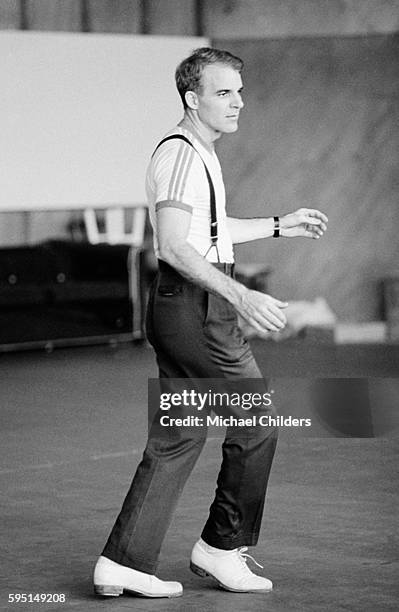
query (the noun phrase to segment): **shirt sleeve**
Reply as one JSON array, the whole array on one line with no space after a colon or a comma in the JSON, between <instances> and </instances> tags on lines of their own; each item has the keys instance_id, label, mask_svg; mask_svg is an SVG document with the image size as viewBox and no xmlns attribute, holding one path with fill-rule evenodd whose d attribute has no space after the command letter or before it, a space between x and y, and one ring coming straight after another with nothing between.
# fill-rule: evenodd
<instances>
[{"instance_id":1,"label":"shirt sleeve","mask_svg":"<svg viewBox=\"0 0 399 612\"><path fill-rule=\"evenodd\" d=\"M194 162L195 151L190 145L182 141L176 140L171 140L161 145L160 149L156 152L153 162L153 177L155 189L155 194L156 210L168 205L172 202L176 207L181 208L191 213L193 200L195 199L192 177Z\"/></svg>"}]
</instances>

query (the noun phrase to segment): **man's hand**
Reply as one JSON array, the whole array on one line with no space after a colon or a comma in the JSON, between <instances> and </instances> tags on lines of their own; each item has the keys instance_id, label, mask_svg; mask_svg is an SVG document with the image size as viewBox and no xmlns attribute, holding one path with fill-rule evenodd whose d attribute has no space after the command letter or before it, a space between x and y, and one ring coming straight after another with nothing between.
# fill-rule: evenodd
<instances>
[{"instance_id":1,"label":"man's hand","mask_svg":"<svg viewBox=\"0 0 399 612\"><path fill-rule=\"evenodd\" d=\"M286 318L281 309L286 308L288 304L272 297L272 296L253 290L247 290L241 293L239 301L233 304L238 313L253 327L259 332L263 333L267 331L280 331L286 326Z\"/></svg>"},{"instance_id":2,"label":"man's hand","mask_svg":"<svg viewBox=\"0 0 399 612\"><path fill-rule=\"evenodd\" d=\"M320 238L327 229L328 218L325 214L315 209L301 208L295 212L285 215L280 218L280 234L284 237L306 237L316 239Z\"/></svg>"}]
</instances>

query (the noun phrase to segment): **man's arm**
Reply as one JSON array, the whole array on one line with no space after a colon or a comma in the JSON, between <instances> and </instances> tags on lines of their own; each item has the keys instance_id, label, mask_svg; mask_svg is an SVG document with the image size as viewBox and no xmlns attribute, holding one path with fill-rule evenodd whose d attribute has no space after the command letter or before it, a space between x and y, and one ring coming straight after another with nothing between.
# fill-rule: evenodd
<instances>
[{"instance_id":1,"label":"man's arm","mask_svg":"<svg viewBox=\"0 0 399 612\"><path fill-rule=\"evenodd\" d=\"M328 218L325 214L315 209L301 208L295 212L280 217L280 235L283 237L304 237L316 239L320 238L327 229ZM273 236L274 230L274 218L261 218L243 219L228 217L227 222L229 232L234 244L246 242L266 238Z\"/></svg>"},{"instance_id":2,"label":"man's arm","mask_svg":"<svg viewBox=\"0 0 399 612\"><path fill-rule=\"evenodd\" d=\"M184 210L173 207L173 201L168 206L161 208L157 213L157 234L160 258L176 269L185 277L207 290L223 297L229 301L240 315L251 325L260 332L271 331L278 331L284 328L286 321L285 316L281 309L287 306L287 302L282 302L266 294L248 289L243 285L219 271L195 250L187 241L190 224L190 214Z\"/></svg>"}]
</instances>

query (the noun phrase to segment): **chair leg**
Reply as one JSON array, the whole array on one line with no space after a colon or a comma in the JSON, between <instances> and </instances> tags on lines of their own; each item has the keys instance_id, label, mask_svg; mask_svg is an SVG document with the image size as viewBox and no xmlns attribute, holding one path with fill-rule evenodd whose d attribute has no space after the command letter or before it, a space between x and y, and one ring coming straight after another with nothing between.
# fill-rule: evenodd
<instances>
[{"instance_id":1,"label":"chair leg","mask_svg":"<svg viewBox=\"0 0 399 612\"><path fill-rule=\"evenodd\" d=\"M143 333L142 316L140 270L140 256L142 249L137 247L132 246L129 248L128 259L129 293L132 309L132 334L134 340L138 340L143 339L144 335Z\"/></svg>"}]
</instances>

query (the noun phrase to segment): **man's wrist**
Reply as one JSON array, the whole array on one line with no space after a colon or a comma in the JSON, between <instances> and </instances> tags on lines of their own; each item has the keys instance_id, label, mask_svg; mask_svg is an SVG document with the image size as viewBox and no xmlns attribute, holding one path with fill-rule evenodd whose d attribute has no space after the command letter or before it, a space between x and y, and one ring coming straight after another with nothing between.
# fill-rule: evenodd
<instances>
[{"instance_id":1,"label":"man's wrist","mask_svg":"<svg viewBox=\"0 0 399 612\"><path fill-rule=\"evenodd\" d=\"M286 219L285 221L286 215L279 217L279 237L285 237L285 231L287 228Z\"/></svg>"},{"instance_id":2,"label":"man's wrist","mask_svg":"<svg viewBox=\"0 0 399 612\"><path fill-rule=\"evenodd\" d=\"M247 287L241 283L233 279L229 279L229 290L225 296L228 301L235 307L240 306L244 297L249 291Z\"/></svg>"}]
</instances>

